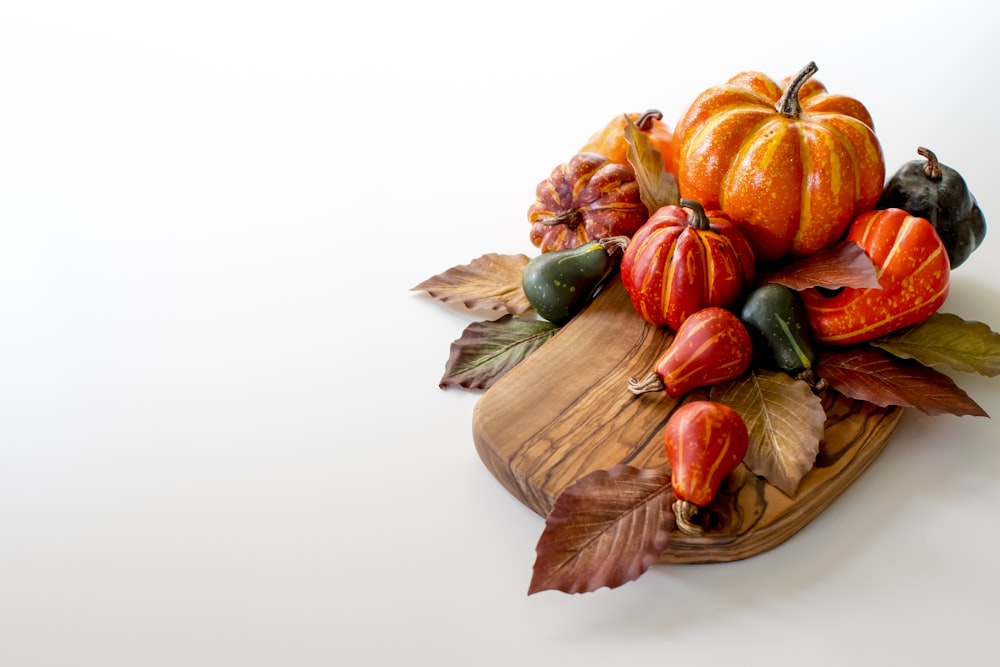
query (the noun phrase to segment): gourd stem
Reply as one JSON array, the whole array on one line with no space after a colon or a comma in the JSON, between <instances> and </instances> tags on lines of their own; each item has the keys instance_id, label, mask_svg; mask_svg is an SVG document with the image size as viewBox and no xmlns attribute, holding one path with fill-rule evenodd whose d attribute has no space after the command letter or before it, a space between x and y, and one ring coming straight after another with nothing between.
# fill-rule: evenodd
<instances>
[{"instance_id":1,"label":"gourd stem","mask_svg":"<svg viewBox=\"0 0 1000 667\"><path fill-rule=\"evenodd\" d=\"M795 379L804 381L808 384L810 388L815 394L820 394L829 386L825 379L818 377L812 369L806 369L795 376Z\"/></svg>"},{"instance_id":2,"label":"gourd stem","mask_svg":"<svg viewBox=\"0 0 1000 667\"><path fill-rule=\"evenodd\" d=\"M627 236L622 236L612 236L599 239L598 242L604 249L607 254L610 255L617 251L624 252L629 242L630 238Z\"/></svg>"},{"instance_id":3,"label":"gourd stem","mask_svg":"<svg viewBox=\"0 0 1000 667\"><path fill-rule=\"evenodd\" d=\"M653 122L657 120L662 120L663 116L662 112L656 109L649 109L637 119L635 124L638 129L642 131L647 132L651 130L653 126Z\"/></svg>"},{"instance_id":4,"label":"gourd stem","mask_svg":"<svg viewBox=\"0 0 1000 667\"><path fill-rule=\"evenodd\" d=\"M547 226L553 226L561 224L565 225L571 229L576 227L582 223L582 215L577 209L568 209L550 218L538 221Z\"/></svg>"},{"instance_id":5,"label":"gourd stem","mask_svg":"<svg viewBox=\"0 0 1000 667\"><path fill-rule=\"evenodd\" d=\"M695 537L701 536L705 534L705 530L698 522L700 508L689 501L681 499L676 499L672 506L672 511L674 515L676 527L682 532L688 535Z\"/></svg>"},{"instance_id":6,"label":"gourd stem","mask_svg":"<svg viewBox=\"0 0 1000 667\"><path fill-rule=\"evenodd\" d=\"M640 380L633 378L628 379L627 384L629 391L635 395L654 392L663 391L665 386L661 378L654 372L650 372L649 374Z\"/></svg>"},{"instance_id":7,"label":"gourd stem","mask_svg":"<svg viewBox=\"0 0 1000 667\"><path fill-rule=\"evenodd\" d=\"M791 80L775 107L778 112L785 116L796 119L801 115L801 105L799 101L799 92L804 83L814 74L819 70L815 62L810 62Z\"/></svg>"},{"instance_id":8,"label":"gourd stem","mask_svg":"<svg viewBox=\"0 0 1000 667\"><path fill-rule=\"evenodd\" d=\"M927 161L923 168L924 173L930 180L940 180L942 176L942 172L939 161L934 153L929 149L922 147L918 147L917 153L926 159Z\"/></svg>"},{"instance_id":9,"label":"gourd stem","mask_svg":"<svg viewBox=\"0 0 1000 667\"><path fill-rule=\"evenodd\" d=\"M684 208L690 209L694 214L688 217L688 225L698 230L710 230L710 221L702 205L696 200L681 198L679 201L679 205Z\"/></svg>"}]
</instances>

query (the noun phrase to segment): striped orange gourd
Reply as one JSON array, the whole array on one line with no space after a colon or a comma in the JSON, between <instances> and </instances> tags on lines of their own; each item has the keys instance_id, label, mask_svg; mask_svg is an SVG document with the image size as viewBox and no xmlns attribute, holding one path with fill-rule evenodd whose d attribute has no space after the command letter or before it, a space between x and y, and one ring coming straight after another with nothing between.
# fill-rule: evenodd
<instances>
[{"instance_id":1,"label":"striped orange gourd","mask_svg":"<svg viewBox=\"0 0 1000 667\"><path fill-rule=\"evenodd\" d=\"M881 288L846 288L831 297L814 288L803 290L802 296L814 340L825 344L842 345L864 342L920 322L938 310L947 298L950 281L950 266L946 248L930 222L899 209L891 209L864 212L850 227L847 238L862 247L875 265Z\"/></svg>"}]
</instances>

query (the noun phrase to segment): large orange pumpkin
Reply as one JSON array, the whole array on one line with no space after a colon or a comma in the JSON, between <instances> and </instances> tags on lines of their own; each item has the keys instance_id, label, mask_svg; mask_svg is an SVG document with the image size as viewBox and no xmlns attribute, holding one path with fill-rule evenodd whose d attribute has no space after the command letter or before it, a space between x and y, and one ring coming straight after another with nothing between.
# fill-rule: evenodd
<instances>
[{"instance_id":1,"label":"large orange pumpkin","mask_svg":"<svg viewBox=\"0 0 1000 667\"><path fill-rule=\"evenodd\" d=\"M872 208L881 194L885 176L884 157L869 113L862 103L848 96L830 94L822 84L810 78L818 69L811 62L801 72L779 84L759 72L742 72L722 85L706 89L685 112L674 130L678 185L681 196L701 201L706 208L718 208L728 214L746 235L759 262L766 263L790 256L807 256L838 241L856 215Z\"/></svg>"}]
</instances>

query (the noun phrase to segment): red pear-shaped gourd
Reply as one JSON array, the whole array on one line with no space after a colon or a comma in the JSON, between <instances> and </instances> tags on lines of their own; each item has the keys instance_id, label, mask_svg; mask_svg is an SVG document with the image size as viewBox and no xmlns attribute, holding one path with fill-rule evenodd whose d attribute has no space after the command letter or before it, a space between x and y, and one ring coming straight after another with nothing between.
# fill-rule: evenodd
<instances>
[{"instance_id":1,"label":"red pear-shaped gourd","mask_svg":"<svg viewBox=\"0 0 1000 667\"><path fill-rule=\"evenodd\" d=\"M710 307L697 311L681 324L668 348L657 362L654 371L641 380L630 379L627 386L635 395L655 391L665 391L673 397L678 397L698 387L709 386L733 379L743 374L750 365L753 354L753 345L745 326L734 314L724 308Z\"/></svg>"},{"instance_id":2,"label":"red pear-shaped gourd","mask_svg":"<svg viewBox=\"0 0 1000 667\"><path fill-rule=\"evenodd\" d=\"M700 507L708 505L714 498L722 482L742 461L747 452L749 444L748 430L742 417L733 409L726 405L711 401L692 401L677 409L668 421L664 436L666 453L672 469L672 486L676 498Z\"/></svg>"}]
</instances>

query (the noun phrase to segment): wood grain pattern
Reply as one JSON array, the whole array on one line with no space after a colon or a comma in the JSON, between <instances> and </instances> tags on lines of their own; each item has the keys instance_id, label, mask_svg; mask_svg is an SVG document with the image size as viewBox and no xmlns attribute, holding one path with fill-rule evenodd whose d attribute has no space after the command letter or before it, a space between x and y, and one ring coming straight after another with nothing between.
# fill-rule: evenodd
<instances>
[{"instance_id":1,"label":"wood grain pattern","mask_svg":"<svg viewBox=\"0 0 1000 667\"><path fill-rule=\"evenodd\" d=\"M673 336L669 329L651 326L636 315L618 277L614 278L583 313L577 316L549 341L490 388L476 404L473 415L473 438L482 462L512 495L544 517L563 488L590 472L623 463L642 468L668 465L662 442L664 425L678 402L662 392L635 396L627 390L627 379L648 373ZM756 555L785 541L820 513L865 470L886 445L903 411L856 402L828 390L823 397L828 419L816 466L805 477L793 499L741 466L728 478L715 501L699 517L704 523L700 535L676 530L660 562L685 563L732 561Z\"/></svg>"}]
</instances>

